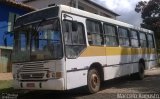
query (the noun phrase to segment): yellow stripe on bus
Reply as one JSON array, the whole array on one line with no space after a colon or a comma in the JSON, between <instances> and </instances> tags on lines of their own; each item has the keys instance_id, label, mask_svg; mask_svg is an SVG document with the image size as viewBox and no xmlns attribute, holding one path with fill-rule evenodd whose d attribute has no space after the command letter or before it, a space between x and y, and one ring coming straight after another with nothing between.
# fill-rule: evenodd
<instances>
[{"instance_id":1,"label":"yellow stripe on bus","mask_svg":"<svg viewBox=\"0 0 160 99\"><path fill-rule=\"evenodd\" d=\"M106 47L99 47L101 46L96 47L90 46L91 47L87 47L81 55L81 57L92 56L105 56L106 54Z\"/></svg>"},{"instance_id":2,"label":"yellow stripe on bus","mask_svg":"<svg viewBox=\"0 0 160 99\"><path fill-rule=\"evenodd\" d=\"M122 55L130 55L145 54L155 54L156 52L157 51L153 48L129 48L125 47L127 48L123 47L105 47L95 46L97 47L93 46L89 46L89 48L88 46L80 56L82 57L93 56L107 56Z\"/></svg>"}]
</instances>

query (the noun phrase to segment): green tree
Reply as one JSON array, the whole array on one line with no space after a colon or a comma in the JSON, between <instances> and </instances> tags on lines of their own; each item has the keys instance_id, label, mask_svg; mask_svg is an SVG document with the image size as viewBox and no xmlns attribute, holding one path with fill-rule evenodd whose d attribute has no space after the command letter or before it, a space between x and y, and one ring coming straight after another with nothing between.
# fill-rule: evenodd
<instances>
[{"instance_id":1,"label":"green tree","mask_svg":"<svg viewBox=\"0 0 160 99\"><path fill-rule=\"evenodd\" d=\"M143 20L141 24L141 27L149 29L154 31L155 33L156 40L157 46L159 49L160 47L160 0L150 0L149 2L143 1L138 2L138 4L136 6L135 10L137 13L141 13L141 16Z\"/></svg>"}]
</instances>

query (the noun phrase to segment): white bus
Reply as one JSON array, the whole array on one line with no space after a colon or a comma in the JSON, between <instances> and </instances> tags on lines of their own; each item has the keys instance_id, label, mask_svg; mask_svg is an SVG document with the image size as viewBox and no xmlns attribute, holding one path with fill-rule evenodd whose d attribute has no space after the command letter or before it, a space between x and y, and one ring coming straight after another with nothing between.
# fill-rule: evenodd
<instances>
[{"instance_id":1,"label":"white bus","mask_svg":"<svg viewBox=\"0 0 160 99\"><path fill-rule=\"evenodd\" d=\"M15 24L14 29L14 47L12 57L13 64L12 66L13 68L14 88L19 89L47 90L68 90L79 87L88 85L87 86L89 93L94 93L98 92L100 88L101 82L118 77L134 74L138 79L143 79L144 75L144 71L153 67L157 65L156 47L154 38L154 34L152 31L132 26L132 25L115 20L91 13L81 10L63 5L51 7L29 13L18 18Z\"/></svg>"}]
</instances>

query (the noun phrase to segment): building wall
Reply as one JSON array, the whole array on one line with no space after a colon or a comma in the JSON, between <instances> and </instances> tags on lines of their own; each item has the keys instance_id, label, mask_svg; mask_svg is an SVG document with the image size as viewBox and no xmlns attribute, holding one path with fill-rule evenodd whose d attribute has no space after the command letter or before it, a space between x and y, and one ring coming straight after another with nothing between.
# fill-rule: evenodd
<instances>
[{"instance_id":1,"label":"building wall","mask_svg":"<svg viewBox=\"0 0 160 99\"><path fill-rule=\"evenodd\" d=\"M39 9L44 8L49 6L47 5L54 4L58 5L60 4L72 6L76 6L76 5L75 1L77 0L34 0L36 1L31 1L24 4L26 4ZM116 15L113 14L101 9L98 7L94 5L88 3L84 0L79 0L78 6L79 4L80 9L83 8L84 8L83 10L91 12L97 14L108 17L115 19L116 19ZM27 1L25 0L19 0L19 1L23 2L21 1Z\"/></svg>"},{"instance_id":2,"label":"building wall","mask_svg":"<svg viewBox=\"0 0 160 99\"><path fill-rule=\"evenodd\" d=\"M1 12L0 17L0 73L12 72L11 71L11 55L13 43L13 35L5 35L8 33L12 31L13 26L15 19L18 15L21 15L27 13L27 11L9 6L2 3L2 5L0 2L0 14ZM4 43L4 38L6 38L7 44L7 48Z\"/></svg>"},{"instance_id":3,"label":"building wall","mask_svg":"<svg viewBox=\"0 0 160 99\"><path fill-rule=\"evenodd\" d=\"M85 10L93 13L101 15L107 17L111 18L116 19L116 16L110 13L99 8L98 7L85 2L85 0L80 0L79 6L80 5L81 5L85 7Z\"/></svg>"},{"instance_id":4,"label":"building wall","mask_svg":"<svg viewBox=\"0 0 160 99\"><path fill-rule=\"evenodd\" d=\"M0 53L1 51L0 56L0 73L12 72L11 71L11 56L12 50L6 49L0 49Z\"/></svg>"},{"instance_id":5,"label":"building wall","mask_svg":"<svg viewBox=\"0 0 160 99\"><path fill-rule=\"evenodd\" d=\"M58 5L61 4L66 5L70 5L70 1L72 0L34 0L36 1L27 2L26 4L39 9L43 8L48 7L49 4L54 4Z\"/></svg>"},{"instance_id":6,"label":"building wall","mask_svg":"<svg viewBox=\"0 0 160 99\"><path fill-rule=\"evenodd\" d=\"M7 43L8 47L12 47L13 43L13 36L8 35L4 35L7 33L11 31L13 30L11 29L14 23L12 22L14 22L14 18L13 18L15 14L16 16L21 15L26 13L28 12L20 9L15 8L2 4L0 4L0 14L1 12L0 17L0 48L5 46L4 43L3 39L7 36Z\"/></svg>"}]
</instances>

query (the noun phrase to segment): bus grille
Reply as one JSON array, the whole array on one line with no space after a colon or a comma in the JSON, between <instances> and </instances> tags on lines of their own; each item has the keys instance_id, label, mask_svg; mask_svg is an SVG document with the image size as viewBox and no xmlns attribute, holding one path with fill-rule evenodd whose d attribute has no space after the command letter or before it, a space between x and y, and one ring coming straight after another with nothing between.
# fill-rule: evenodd
<instances>
[{"instance_id":1,"label":"bus grille","mask_svg":"<svg viewBox=\"0 0 160 99\"><path fill-rule=\"evenodd\" d=\"M48 69L49 68L45 68L44 65L45 62L30 62L22 64L23 66L20 70L20 72L36 72L39 71L37 72L42 71L47 71Z\"/></svg>"},{"instance_id":2,"label":"bus grille","mask_svg":"<svg viewBox=\"0 0 160 99\"><path fill-rule=\"evenodd\" d=\"M49 68L45 68L44 65L46 62L25 62L27 63L18 64L22 66L19 71L19 75L21 80L43 80L44 76L45 76L45 72L49 70Z\"/></svg>"},{"instance_id":3,"label":"bus grille","mask_svg":"<svg viewBox=\"0 0 160 99\"><path fill-rule=\"evenodd\" d=\"M24 79L40 79L44 77L44 73L29 73L27 74L21 74L21 78Z\"/></svg>"}]
</instances>

